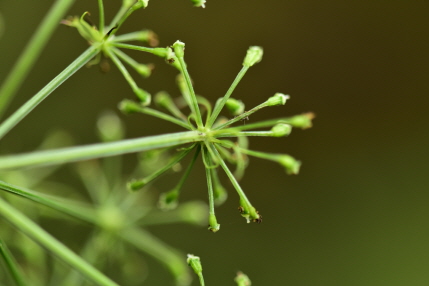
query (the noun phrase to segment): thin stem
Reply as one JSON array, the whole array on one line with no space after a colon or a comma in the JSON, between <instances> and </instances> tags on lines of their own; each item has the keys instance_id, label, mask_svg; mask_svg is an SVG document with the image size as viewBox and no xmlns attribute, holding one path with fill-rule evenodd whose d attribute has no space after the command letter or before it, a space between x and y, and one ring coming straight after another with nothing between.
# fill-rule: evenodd
<instances>
[{"instance_id":1,"label":"thin stem","mask_svg":"<svg viewBox=\"0 0 429 286\"><path fill-rule=\"evenodd\" d=\"M128 71L122 63L114 53L109 50L111 49L106 49L105 51L108 56L114 63L120 71L124 77L131 87L133 91L137 90L139 88L134 80L131 76Z\"/></svg>"},{"instance_id":2,"label":"thin stem","mask_svg":"<svg viewBox=\"0 0 429 286\"><path fill-rule=\"evenodd\" d=\"M150 108L145 107L140 109L140 112L145 114L149 115L165 120L178 125L189 130L192 130L192 128L189 124L189 123L175 118L169 115L151 108Z\"/></svg>"},{"instance_id":3,"label":"thin stem","mask_svg":"<svg viewBox=\"0 0 429 286\"><path fill-rule=\"evenodd\" d=\"M50 82L41 90L23 105L8 118L0 124L0 139L3 137L17 124L40 103L59 86L78 70L82 67L88 62L99 52L99 47L91 46L74 61L65 69Z\"/></svg>"},{"instance_id":4,"label":"thin stem","mask_svg":"<svg viewBox=\"0 0 429 286\"><path fill-rule=\"evenodd\" d=\"M41 204L56 210L60 212L65 213L72 216L85 221L93 223L96 223L95 217L95 213L91 211L91 209L82 205L72 201L59 198L56 200L52 199L45 195L37 192L13 185L2 181L0 181L0 189L16 195L22 197L26 198L30 200ZM62 203L59 201L63 201Z\"/></svg>"},{"instance_id":5,"label":"thin stem","mask_svg":"<svg viewBox=\"0 0 429 286\"><path fill-rule=\"evenodd\" d=\"M99 27L100 34L104 35L105 22L104 9L103 0L98 0L99 12Z\"/></svg>"},{"instance_id":6,"label":"thin stem","mask_svg":"<svg viewBox=\"0 0 429 286\"><path fill-rule=\"evenodd\" d=\"M198 128L202 128L203 125L200 111L196 97L190 77L190 76L187 70L186 64L183 57L178 57L179 62L181 67L181 70L186 82L189 92L188 103L191 110L195 115L195 117L196 123Z\"/></svg>"},{"instance_id":7,"label":"thin stem","mask_svg":"<svg viewBox=\"0 0 429 286\"><path fill-rule=\"evenodd\" d=\"M195 131L182 132L159 135L118 141L115 142L101 143L74 147L43 151L34 152L0 157L0 170L24 167L29 166L41 166L52 165L83 160L119 155L156 149L194 142L198 142L204 140L205 135Z\"/></svg>"},{"instance_id":8,"label":"thin stem","mask_svg":"<svg viewBox=\"0 0 429 286\"><path fill-rule=\"evenodd\" d=\"M241 187L235 178L233 174L229 169L217 150L213 145L214 144L210 144L210 148L212 149L213 153L217 155L217 160L218 158L219 163L224 170L230 180L237 192L241 200L243 200L247 205L251 206L251 204Z\"/></svg>"},{"instance_id":9,"label":"thin stem","mask_svg":"<svg viewBox=\"0 0 429 286\"><path fill-rule=\"evenodd\" d=\"M113 42L109 44L111 45L118 48L122 48L140 51L151 53L153 54L165 58L168 53L168 48L150 48L146 47L120 43Z\"/></svg>"},{"instance_id":10,"label":"thin stem","mask_svg":"<svg viewBox=\"0 0 429 286\"><path fill-rule=\"evenodd\" d=\"M119 285L113 281L91 265L81 258L60 242L20 212L8 204L7 202L0 198L0 215L6 218L13 225L54 254L97 285L116 286Z\"/></svg>"},{"instance_id":11,"label":"thin stem","mask_svg":"<svg viewBox=\"0 0 429 286\"><path fill-rule=\"evenodd\" d=\"M136 180L129 183L129 187L133 190L137 190L143 187L150 182L154 180L171 168L183 159L192 149L193 148L189 148L185 150L176 155L169 163L158 170L152 174L140 180Z\"/></svg>"},{"instance_id":12,"label":"thin stem","mask_svg":"<svg viewBox=\"0 0 429 286\"><path fill-rule=\"evenodd\" d=\"M231 130L232 132L224 132L224 130L219 130L223 132L213 132L213 134L216 134L216 138L229 137L249 136L269 137L274 137L274 133L271 131L256 131L238 132L234 132L236 130L232 129Z\"/></svg>"},{"instance_id":13,"label":"thin stem","mask_svg":"<svg viewBox=\"0 0 429 286\"><path fill-rule=\"evenodd\" d=\"M0 239L0 257L2 257L5 263L7 269L16 285L19 286L24 286L29 285L25 278L25 276L22 270L19 266L17 262L2 239Z\"/></svg>"},{"instance_id":14,"label":"thin stem","mask_svg":"<svg viewBox=\"0 0 429 286\"><path fill-rule=\"evenodd\" d=\"M118 234L124 240L135 246L137 248L148 254L166 266L175 277L178 285L186 285L189 283L190 277L187 266L184 261L183 255L176 250L167 245L149 233L141 229L135 228L128 228L130 229L125 229Z\"/></svg>"},{"instance_id":15,"label":"thin stem","mask_svg":"<svg viewBox=\"0 0 429 286\"><path fill-rule=\"evenodd\" d=\"M227 92L219 103L220 104L216 104L215 108L212 114L208 123L208 128L212 127L219 114L236 87L243 77L249 68L248 66L243 66L230 87Z\"/></svg>"},{"instance_id":16,"label":"thin stem","mask_svg":"<svg viewBox=\"0 0 429 286\"><path fill-rule=\"evenodd\" d=\"M213 186L211 169L209 168L205 168L208 188L209 208L209 215L214 216L215 214L214 207L214 203ZM210 154L204 149L206 148L202 148L203 150L203 155L206 161L210 164L211 162Z\"/></svg>"},{"instance_id":17,"label":"thin stem","mask_svg":"<svg viewBox=\"0 0 429 286\"><path fill-rule=\"evenodd\" d=\"M74 0L57 0L51 8L33 35L3 84L0 89L0 119L8 106L12 98L31 69L32 66L39 56L53 32L58 26L58 24L68 9L73 4Z\"/></svg>"},{"instance_id":18,"label":"thin stem","mask_svg":"<svg viewBox=\"0 0 429 286\"><path fill-rule=\"evenodd\" d=\"M250 110L243 113L224 123L218 126L215 127L214 130L218 130L230 125L236 122L246 118L257 111L263 108L268 106L266 101L263 103L255 107Z\"/></svg>"}]
</instances>

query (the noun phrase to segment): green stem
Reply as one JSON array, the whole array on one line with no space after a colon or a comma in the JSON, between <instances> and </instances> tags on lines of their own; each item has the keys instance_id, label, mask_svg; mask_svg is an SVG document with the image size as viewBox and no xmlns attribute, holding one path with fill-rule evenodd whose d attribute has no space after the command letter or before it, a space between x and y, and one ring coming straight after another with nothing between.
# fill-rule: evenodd
<instances>
[{"instance_id":1,"label":"green stem","mask_svg":"<svg viewBox=\"0 0 429 286\"><path fill-rule=\"evenodd\" d=\"M208 128L212 127L219 114L236 87L243 77L249 68L248 66L243 66L225 95L219 103L220 104L216 104L215 108L212 114L208 123Z\"/></svg>"},{"instance_id":2,"label":"green stem","mask_svg":"<svg viewBox=\"0 0 429 286\"><path fill-rule=\"evenodd\" d=\"M0 89L0 119L21 84L29 72L45 46L48 40L68 9L73 4L74 0L57 0L46 15L42 22L37 29L30 40L6 79Z\"/></svg>"},{"instance_id":3,"label":"green stem","mask_svg":"<svg viewBox=\"0 0 429 286\"><path fill-rule=\"evenodd\" d=\"M62 203L60 198L57 200L49 198L46 195L37 193L37 192L20 187L1 181L0 182L0 189L19 196L41 204L56 210L60 212L65 213L72 216L85 221L96 224L95 213L91 211L91 209L82 205L77 204L77 202L62 199Z\"/></svg>"},{"instance_id":4,"label":"green stem","mask_svg":"<svg viewBox=\"0 0 429 286\"><path fill-rule=\"evenodd\" d=\"M118 234L124 240L135 246L137 248L148 254L166 266L175 277L178 285L188 285L190 277L187 266L184 261L183 257L180 253L164 243L149 233L141 229L135 228L128 228L130 229L125 229Z\"/></svg>"},{"instance_id":5,"label":"green stem","mask_svg":"<svg viewBox=\"0 0 429 286\"><path fill-rule=\"evenodd\" d=\"M140 110L140 112L145 114L153 116L178 125L186 129L191 130L192 128L189 124L189 123L183 121L175 118L169 115L164 113L150 108L144 107L143 106Z\"/></svg>"},{"instance_id":6,"label":"green stem","mask_svg":"<svg viewBox=\"0 0 429 286\"><path fill-rule=\"evenodd\" d=\"M168 147L186 143L197 142L204 140L205 134L193 131L182 132L130 139L113 142L93 144L90 145L35 152L0 157L0 170L30 166L45 166L90 159L124 154Z\"/></svg>"},{"instance_id":7,"label":"green stem","mask_svg":"<svg viewBox=\"0 0 429 286\"><path fill-rule=\"evenodd\" d=\"M263 103L255 107L250 110L243 113L224 123L218 126L215 127L214 130L219 130L234 123L246 118L257 111L263 108L268 106L266 101Z\"/></svg>"},{"instance_id":8,"label":"green stem","mask_svg":"<svg viewBox=\"0 0 429 286\"><path fill-rule=\"evenodd\" d=\"M98 28L99 30L102 35L104 34L105 22L104 9L103 0L98 0L99 12L99 26Z\"/></svg>"},{"instance_id":9,"label":"green stem","mask_svg":"<svg viewBox=\"0 0 429 286\"><path fill-rule=\"evenodd\" d=\"M17 110L11 116L1 123L0 128L0 139L4 136L29 113L51 93L66 80L96 55L100 50L96 47L92 46L83 53L73 62L50 82L41 90Z\"/></svg>"},{"instance_id":10,"label":"green stem","mask_svg":"<svg viewBox=\"0 0 429 286\"><path fill-rule=\"evenodd\" d=\"M190 108L193 114L195 114L195 118L196 122L198 128L202 128L203 124L201 115L197 100L189 74L187 70L187 67L183 57L178 57L178 60L180 64L181 70L182 73L184 77L189 91L188 102Z\"/></svg>"},{"instance_id":11,"label":"green stem","mask_svg":"<svg viewBox=\"0 0 429 286\"><path fill-rule=\"evenodd\" d=\"M1 238L0 240L0 257L2 257L5 263L7 269L12 277L13 280L17 286L24 286L29 285L26 281L24 274L12 254L9 250L7 246Z\"/></svg>"},{"instance_id":12,"label":"green stem","mask_svg":"<svg viewBox=\"0 0 429 286\"><path fill-rule=\"evenodd\" d=\"M8 204L7 202L0 198L0 215L7 219L13 225L54 254L97 285L115 286L119 285L116 283L89 264L52 236L20 212Z\"/></svg>"}]
</instances>

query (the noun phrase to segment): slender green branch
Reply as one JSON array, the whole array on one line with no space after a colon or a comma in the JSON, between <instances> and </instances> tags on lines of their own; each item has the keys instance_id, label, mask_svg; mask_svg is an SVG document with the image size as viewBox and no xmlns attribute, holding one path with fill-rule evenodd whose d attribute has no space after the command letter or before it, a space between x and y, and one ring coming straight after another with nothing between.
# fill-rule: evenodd
<instances>
[{"instance_id":1,"label":"slender green branch","mask_svg":"<svg viewBox=\"0 0 429 286\"><path fill-rule=\"evenodd\" d=\"M236 87L243 77L249 68L248 66L243 66L230 87L222 99L215 107L208 123L208 127L210 128L214 123L224 106Z\"/></svg>"},{"instance_id":2,"label":"slender green branch","mask_svg":"<svg viewBox=\"0 0 429 286\"><path fill-rule=\"evenodd\" d=\"M0 189L16 195L22 197L26 198L30 200L41 204L61 212L65 213L82 220L93 223L96 223L95 213L91 211L91 209L75 202L70 201L59 198L57 199L53 199L43 194L7 183L0 180Z\"/></svg>"},{"instance_id":3,"label":"slender green branch","mask_svg":"<svg viewBox=\"0 0 429 286\"><path fill-rule=\"evenodd\" d=\"M112 42L111 45L118 48L122 48L140 51L151 53L158 56L165 58L168 53L168 49L170 48L150 48L146 47L120 43Z\"/></svg>"},{"instance_id":4,"label":"slender green branch","mask_svg":"<svg viewBox=\"0 0 429 286\"><path fill-rule=\"evenodd\" d=\"M174 276L176 280L178 285L187 285L191 279L188 270L187 266L182 258L184 256L176 250L165 244L161 241L149 233L141 229L135 228L129 228L122 230L119 234L122 239L128 242L133 245L137 248L148 254L166 266Z\"/></svg>"},{"instance_id":5,"label":"slender green branch","mask_svg":"<svg viewBox=\"0 0 429 286\"><path fill-rule=\"evenodd\" d=\"M214 200L212 176L211 168L205 168L206 172L206 176L208 188L209 208L209 230L213 232L217 232L220 228L220 224L218 224L215 214L214 207ZM206 162L211 165L211 160L209 152L204 148L202 148L203 157L204 157Z\"/></svg>"},{"instance_id":6,"label":"slender green branch","mask_svg":"<svg viewBox=\"0 0 429 286\"><path fill-rule=\"evenodd\" d=\"M17 286L24 286L29 285L25 278L25 276L22 270L19 266L17 262L2 239L0 239L0 257L2 257L5 263L5 265L13 280Z\"/></svg>"},{"instance_id":7,"label":"slender green branch","mask_svg":"<svg viewBox=\"0 0 429 286\"><path fill-rule=\"evenodd\" d=\"M8 106L12 98L31 69L31 68L45 46L48 40L68 9L74 2L74 0L57 0L45 17L35 32L8 76L0 88L0 119Z\"/></svg>"},{"instance_id":8,"label":"slender green branch","mask_svg":"<svg viewBox=\"0 0 429 286\"><path fill-rule=\"evenodd\" d=\"M102 35L104 34L105 22L104 9L103 0L98 0L99 12L99 26L98 28L99 30Z\"/></svg>"},{"instance_id":9,"label":"slender green branch","mask_svg":"<svg viewBox=\"0 0 429 286\"><path fill-rule=\"evenodd\" d=\"M4 217L13 225L54 254L97 285L114 286L119 285L116 283L89 264L52 236L20 212L8 204L7 202L0 198L0 216Z\"/></svg>"},{"instance_id":10,"label":"slender green branch","mask_svg":"<svg viewBox=\"0 0 429 286\"><path fill-rule=\"evenodd\" d=\"M8 118L0 124L0 139L3 137L17 124L40 103L51 93L66 80L89 61L99 52L99 47L91 46L83 53L73 62L50 82L41 90L23 105Z\"/></svg>"},{"instance_id":11,"label":"slender green branch","mask_svg":"<svg viewBox=\"0 0 429 286\"><path fill-rule=\"evenodd\" d=\"M174 146L187 143L196 142L204 140L205 134L195 131L182 132L130 139L113 142L93 144L89 145L34 152L0 157L0 170L24 167L29 166L41 166L52 165L83 160L112 156L161 148Z\"/></svg>"}]
</instances>

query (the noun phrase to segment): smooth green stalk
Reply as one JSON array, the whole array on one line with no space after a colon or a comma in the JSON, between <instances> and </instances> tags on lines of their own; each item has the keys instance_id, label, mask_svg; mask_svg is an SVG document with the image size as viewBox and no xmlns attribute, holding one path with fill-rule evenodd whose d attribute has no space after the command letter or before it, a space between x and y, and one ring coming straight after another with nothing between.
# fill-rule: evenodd
<instances>
[{"instance_id":1,"label":"smooth green stalk","mask_svg":"<svg viewBox=\"0 0 429 286\"><path fill-rule=\"evenodd\" d=\"M200 111L196 97L191 80L189 74L187 70L186 64L184 61L183 56L182 58L178 58L181 68L183 74L189 90L189 97L190 105L189 105L194 115L195 113L195 119L197 126L197 127L202 128L203 125Z\"/></svg>"},{"instance_id":2,"label":"smooth green stalk","mask_svg":"<svg viewBox=\"0 0 429 286\"><path fill-rule=\"evenodd\" d=\"M1 123L0 128L0 139L3 137L17 124L51 93L66 80L78 70L82 67L88 62L99 52L99 48L95 46L91 46L74 61L65 69L50 82L41 90L23 105L14 113L11 116Z\"/></svg>"},{"instance_id":3,"label":"smooth green stalk","mask_svg":"<svg viewBox=\"0 0 429 286\"><path fill-rule=\"evenodd\" d=\"M40 227L20 212L8 204L7 202L0 198L0 215L7 219L14 226L29 236L35 241L51 252L56 256L68 264L77 271L79 272L91 281L97 285L110 286L115 286L119 285L116 283L89 264Z\"/></svg>"},{"instance_id":4,"label":"smooth green stalk","mask_svg":"<svg viewBox=\"0 0 429 286\"><path fill-rule=\"evenodd\" d=\"M242 68L236 77L228 90L222 99L215 107L208 123L208 127L211 128L214 123L227 101L235 89L238 84L241 80L249 68L248 66L243 66Z\"/></svg>"},{"instance_id":5,"label":"smooth green stalk","mask_svg":"<svg viewBox=\"0 0 429 286\"><path fill-rule=\"evenodd\" d=\"M271 127L279 123L288 124L294 127L303 129L310 128L312 124L311 120L316 116L312 113L304 113L304 114L293 116L267 120L248 124L240 126L235 126L229 130L233 131L237 131L254 129L258 128ZM229 129L223 129L226 133Z\"/></svg>"},{"instance_id":6,"label":"smooth green stalk","mask_svg":"<svg viewBox=\"0 0 429 286\"><path fill-rule=\"evenodd\" d=\"M91 209L75 202L59 198L56 200L51 198L47 196L25 188L20 187L1 181L0 182L0 189L21 197L23 197L30 200L41 204L61 212L83 220L88 222L95 223L95 213L91 211Z\"/></svg>"},{"instance_id":7,"label":"smooth green stalk","mask_svg":"<svg viewBox=\"0 0 429 286\"><path fill-rule=\"evenodd\" d=\"M25 278L25 276L22 270L19 266L16 260L13 256L11 252L9 250L7 246L1 238L0 241L0 257L2 257L4 261L4 263L14 282L16 286L24 286L29 285Z\"/></svg>"},{"instance_id":8,"label":"smooth green stalk","mask_svg":"<svg viewBox=\"0 0 429 286\"><path fill-rule=\"evenodd\" d=\"M0 119L2 116L19 87L29 72L45 46L48 40L68 9L74 2L74 0L57 0L45 17L33 35L16 63L0 88Z\"/></svg>"},{"instance_id":9,"label":"smooth green stalk","mask_svg":"<svg viewBox=\"0 0 429 286\"><path fill-rule=\"evenodd\" d=\"M97 158L106 157L144 151L174 146L182 144L201 141L205 139L205 134L194 131L181 132L131 139L123 140L115 142L102 143L66 148L12 155L0 157L0 170L33 166L43 166L60 164L68 162L72 162Z\"/></svg>"},{"instance_id":10,"label":"smooth green stalk","mask_svg":"<svg viewBox=\"0 0 429 286\"><path fill-rule=\"evenodd\" d=\"M131 87L133 91L139 99L144 105L149 105L151 101L151 97L149 93L138 87L138 86L125 67L119 59L115 54L115 53L111 51L107 48L105 51L107 55L114 63L120 71L128 83Z\"/></svg>"},{"instance_id":11,"label":"smooth green stalk","mask_svg":"<svg viewBox=\"0 0 429 286\"><path fill-rule=\"evenodd\" d=\"M126 54L119 49L117 48L112 48L115 54L122 60L130 66L142 76L144 77L148 77L151 73L151 69L150 65L147 65L141 64L136 61L131 57Z\"/></svg>"},{"instance_id":12,"label":"smooth green stalk","mask_svg":"<svg viewBox=\"0 0 429 286\"><path fill-rule=\"evenodd\" d=\"M218 224L215 214L214 207L214 203L213 186L211 169L209 168L205 168L208 188L209 208L209 230L213 232L217 232L220 228L220 224ZM211 160L210 155L205 148L201 148L203 149L203 155L205 159L206 163L211 165Z\"/></svg>"},{"instance_id":13,"label":"smooth green stalk","mask_svg":"<svg viewBox=\"0 0 429 286\"><path fill-rule=\"evenodd\" d=\"M137 228L128 228L120 232L119 235L122 239L128 242L133 245L137 248L148 254L166 266L175 277L178 285L189 285L190 277L187 267L182 258L182 254L168 246L158 239L149 233L141 229Z\"/></svg>"},{"instance_id":14,"label":"smooth green stalk","mask_svg":"<svg viewBox=\"0 0 429 286\"><path fill-rule=\"evenodd\" d=\"M98 28L100 32L100 34L104 34L105 23L104 8L103 0L98 0L99 12L99 26Z\"/></svg>"},{"instance_id":15,"label":"smooth green stalk","mask_svg":"<svg viewBox=\"0 0 429 286\"><path fill-rule=\"evenodd\" d=\"M190 267L192 268L199 278L200 284L200 286L204 286L205 285L203 276L202 271L202 266L201 262L200 257L190 254L188 254L187 262Z\"/></svg>"},{"instance_id":16,"label":"smooth green stalk","mask_svg":"<svg viewBox=\"0 0 429 286\"><path fill-rule=\"evenodd\" d=\"M122 48L140 51L146 52L165 58L169 53L169 48L152 48L140 46L133 45L120 43L112 42L111 45L118 48Z\"/></svg>"},{"instance_id":17,"label":"smooth green stalk","mask_svg":"<svg viewBox=\"0 0 429 286\"><path fill-rule=\"evenodd\" d=\"M183 114L174 102L170 95L166 92L163 91L159 92L155 95L155 103L159 106L164 108L170 112L173 115L182 120L186 122L187 117Z\"/></svg>"},{"instance_id":18,"label":"smooth green stalk","mask_svg":"<svg viewBox=\"0 0 429 286\"><path fill-rule=\"evenodd\" d=\"M215 169L211 169L214 188L214 201L216 206L218 206L222 204L226 201L228 195L225 189L222 185L219 178L218 174L217 169L213 168Z\"/></svg>"},{"instance_id":19,"label":"smooth green stalk","mask_svg":"<svg viewBox=\"0 0 429 286\"><path fill-rule=\"evenodd\" d=\"M189 176L190 173L200 152L200 146L197 146L193 157L191 161L185 171L180 180L174 188L170 191L166 193L161 194L160 197L158 204L159 208L165 210L174 209L177 205L179 195L184 183Z\"/></svg>"},{"instance_id":20,"label":"smooth green stalk","mask_svg":"<svg viewBox=\"0 0 429 286\"><path fill-rule=\"evenodd\" d=\"M181 161L192 149L193 148L189 148L179 153L167 164L152 174L142 179L133 181L128 184L128 186L131 190L135 191L142 188L143 187L147 184L151 182L170 169L175 165Z\"/></svg>"},{"instance_id":21,"label":"smooth green stalk","mask_svg":"<svg viewBox=\"0 0 429 286\"><path fill-rule=\"evenodd\" d=\"M132 101L124 99L119 105L119 109L120 108L122 112L129 113L137 112L153 116L164 120L178 125L186 129L191 130L192 128L189 124L189 123L182 121L162 112L146 107L144 107Z\"/></svg>"},{"instance_id":22,"label":"smooth green stalk","mask_svg":"<svg viewBox=\"0 0 429 286\"><path fill-rule=\"evenodd\" d=\"M217 150L213 145L214 144L210 144L210 148L212 149L213 153L217 155L217 160L218 158L219 163L224 170L233 185L237 192L240 198L240 202L241 202L246 205L242 207L248 208L249 209L245 211L248 211L252 219L258 219L259 217L255 209L251 204L243 190L242 191L241 187L232 173L229 169Z\"/></svg>"},{"instance_id":23,"label":"smooth green stalk","mask_svg":"<svg viewBox=\"0 0 429 286\"><path fill-rule=\"evenodd\" d=\"M250 110L245 112L238 116L237 116L230 120L220 125L215 127L214 130L217 130L222 129L232 124L241 120L244 120L249 116L262 108L263 108L268 106L266 102L263 103L255 107Z\"/></svg>"}]
</instances>

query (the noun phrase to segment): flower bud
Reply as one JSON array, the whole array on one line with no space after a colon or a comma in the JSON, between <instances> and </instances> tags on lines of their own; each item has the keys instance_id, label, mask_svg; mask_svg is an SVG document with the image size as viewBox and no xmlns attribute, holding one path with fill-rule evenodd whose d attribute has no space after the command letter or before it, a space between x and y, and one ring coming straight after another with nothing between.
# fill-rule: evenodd
<instances>
[{"instance_id":1,"label":"flower bud","mask_svg":"<svg viewBox=\"0 0 429 286\"><path fill-rule=\"evenodd\" d=\"M140 88L137 87L133 89L134 92L139 99L142 105L144 106L148 106L151 102L151 95L147 92L144 90Z\"/></svg>"},{"instance_id":2,"label":"flower bud","mask_svg":"<svg viewBox=\"0 0 429 286\"><path fill-rule=\"evenodd\" d=\"M220 224L217 223L217 220L214 214L210 214L209 217L209 226L208 228L210 231L215 233L215 232L219 231L220 227Z\"/></svg>"},{"instance_id":3,"label":"flower bud","mask_svg":"<svg viewBox=\"0 0 429 286\"><path fill-rule=\"evenodd\" d=\"M154 65L152 64L144 65L146 64L139 64L135 66L135 70L142 76L146 78L150 76L153 69L154 69Z\"/></svg>"},{"instance_id":4,"label":"flower bud","mask_svg":"<svg viewBox=\"0 0 429 286\"><path fill-rule=\"evenodd\" d=\"M257 63L259 63L262 59L263 54L263 50L262 47L256 46L251 46L247 51L247 53L244 60L243 65L244 66L250 67Z\"/></svg>"},{"instance_id":5,"label":"flower bud","mask_svg":"<svg viewBox=\"0 0 429 286\"><path fill-rule=\"evenodd\" d=\"M292 126L288 124L285 124L281 123L276 125L270 130L273 132L273 136L276 137L288 136L291 132L292 130Z\"/></svg>"},{"instance_id":6,"label":"flower bud","mask_svg":"<svg viewBox=\"0 0 429 286\"><path fill-rule=\"evenodd\" d=\"M288 155L280 155L278 159L278 162L286 168L286 173L289 174L298 174L301 164L301 162Z\"/></svg>"},{"instance_id":7,"label":"flower bud","mask_svg":"<svg viewBox=\"0 0 429 286\"><path fill-rule=\"evenodd\" d=\"M160 195L158 203L158 207L162 210L171 210L176 208L178 204L178 200L179 194L178 190L174 189L168 192L164 193L163 193Z\"/></svg>"},{"instance_id":8,"label":"flower bud","mask_svg":"<svg viewBox=\"0 0 429 286\"><path fill-rule=\"evenodd\" d=\"M119 104L118 107L122 112L126 114L130 114L135 113L140 111L142 107L141 105L133 101L127 99L123 99Z\"/></svg>"},{"instance_id":9,"label":"flower bud","mask_svg":"<svg viewBox=\"0 0 429 286\"><path fill-rule=\"evenodd\" d=\"M236 116L241 114L244 112L245 106L243 102L241 100L237 100L233 98L229 98L226 102L226 106L232 115Z\"/></svg>"},{"instance_id":10,"label":"flower bud","mask_svg":"<svg viewBox=\"0 0 429 286\"><path fill-rule=\"evenodd\" d=\"M193 3L195 7L200 7L205 8L205 6L206 0L191 0Z\"/></svg>"},{"instance_id":11,"label":"flower bud","mask_svg":"<svg viewBox=\"0 0 429 286\"><path fill-rule=\"evenodd\" d=\"M287 95L280 93L276 93L276 94L268 99L267 102L266 102L268 106L284 105L289 98L289 95Z\"/></svg>"},{"instance_id":12,"label":"flower bud","mask_svg":"<svg viewBox=\"0 0 429 286\"><path fill-rule=\"evenodd\" d=\"M237 284L237 286L251 286L251 282L248 276L245 274L241 272L238 272L237 275L234 280Z\"/></svg>"},{"instance_id":13,"label":"flower bud","mask_svg":"<svg viewBox=\"0 0 429 286\"><path fill-rule=\"evenodd\" d=\"M316 118L315 117L315 114L310 112L309 113L305 113L300 115L297 115L293 117L288 120L288 123L295 127L305 129L312 127L312 119Z\"/></svg>"},{"instance_id":14,"label":"flower bud","mask_svg":"<svg viewBox=\"0 0 429 286\"><path fill-rule=\"evenodd\" d=\"M154 99L156 104L160 107L165 108L167 108L166 109L174 104L171 97L167 92L161 91L156 94Z\"/></svg>"},{"instance_id":15,"label":"flower bud","mask_svg":"<svg viewBox=\"0 0 429 286\"><path fill-rule=\"evenodd\" d=\"M174 52L177 57L184 57L184 55L185 43L184 43L180 41L176 41L173 45L172 47L173 47Z\"/></svg>"},{"instance_id":16,"label":"flower bud","mask_svg":"<svg viewBox=\"0 0 429 286\"><path fill-rule=\"evenodd\" d=\"M199 257L197 256L191 255L193 254L188 254L187 263L194 271L199 277L202 273L202 265Z\"/></svg>"},{"instance_id":17,"label":"flower bud","mask_svg":"<svg viewBox=\"0 0 429 286\"><path fill-rule=\"evenodd\" d=\"M117 115L112 112L108 112L99 117L97 121L97 127L99 136L103 142L108 142L120 140L124 137L124 127L121 121Z\"/></svg>"}]
</instances>

